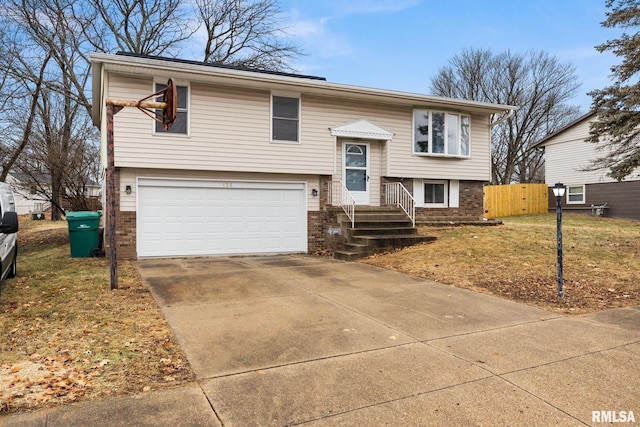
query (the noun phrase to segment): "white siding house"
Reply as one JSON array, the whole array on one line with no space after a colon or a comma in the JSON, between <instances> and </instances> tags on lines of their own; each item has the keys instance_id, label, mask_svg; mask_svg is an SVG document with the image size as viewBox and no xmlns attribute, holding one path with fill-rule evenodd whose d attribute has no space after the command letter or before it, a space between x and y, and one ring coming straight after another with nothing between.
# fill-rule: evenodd
<instances>
[{"instance_id":1,"label":"white siding house","mask_svg":"<svg viewBox=\"0 0 640 427\"><path fill-rule=\"evenodd\" d=\"M332 183L341 184L355 200L356 210L384 205L388 183L399 183L414 196L418 219L436 216L482 217L482 185L490 180L490 129L492 117L500 117L517 107L460 100L331 83L317 77L231 68L196 62L129 54L93 54L93 121L102 130L102 164L106 168L106 101L144 99L173 77L178 87L178 119L168 133L135 108L124 108L114 116L114 154L117 191L118 234L122 257L139 257L304 252L332 249Z\"/></svg>"},{"instance_id":2,"label":"white siding house","mask_svg":"<svg viewBox=\"0 0 640 427\"><path fill-rule=\"evenodd\" d=\"M26 174L14 173L8 174L6 182L11 185L14 191L16 206L16 212L20 215L36 213L41 213L50 208L50 204L48 200L37 194L36 188Z\"/></svg>"}]
</instances>

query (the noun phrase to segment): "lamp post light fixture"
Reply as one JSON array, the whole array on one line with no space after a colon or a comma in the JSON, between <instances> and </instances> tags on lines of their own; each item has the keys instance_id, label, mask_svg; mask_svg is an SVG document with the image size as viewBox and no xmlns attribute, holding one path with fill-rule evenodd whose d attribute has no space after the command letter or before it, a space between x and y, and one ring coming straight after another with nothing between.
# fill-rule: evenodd
<instances>
[{"instance_id":1,"label":"lamp post light fixture","mask_svg":"<svg viewBox=\"0 0 640 427\"><path fill-rule=\"evenodd\" d=\"M563 280L562 237L562 199L565 195L566 187L561 183L556 183L553 188L553 193L556 198L557 233L557 257L558 279L558 297L563 298Z\"/></svg>"}]
</instances>

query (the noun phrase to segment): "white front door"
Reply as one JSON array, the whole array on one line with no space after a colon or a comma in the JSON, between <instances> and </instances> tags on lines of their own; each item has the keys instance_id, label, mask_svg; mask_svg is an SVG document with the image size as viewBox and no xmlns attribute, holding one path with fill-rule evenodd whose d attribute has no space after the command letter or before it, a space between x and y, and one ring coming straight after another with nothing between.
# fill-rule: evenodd
<instances>
[{"instance_id":1,"label":"white front door","mask_svg":"<svg viewBox=\"0 0 640 427\"><path fill-rule=\"evenodd\" d=\"M343 181L358 205L370 205L370 190L369 159L370 147L368 143L361 143L345 142L343 145Z\"/></svg>"}]
</instances>

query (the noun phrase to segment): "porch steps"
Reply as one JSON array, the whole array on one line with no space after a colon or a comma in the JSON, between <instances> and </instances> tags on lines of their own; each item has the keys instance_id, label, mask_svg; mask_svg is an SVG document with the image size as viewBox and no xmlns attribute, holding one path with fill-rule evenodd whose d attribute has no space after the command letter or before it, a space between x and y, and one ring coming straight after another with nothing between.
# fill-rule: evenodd
<instances>
[{"instance_id":1,"label":"porch steps","mask_svg":"<svg viewBox=\"0 0 640 427\"><path fill-rule=\"evenodd\" d=\"M434 241L435 237L420 235L407 216L398 208L383 207L379 208L365 207L356 207L354 227L351 226L351 222L345 214L339 214L338 218L346 241L343 249L334 251L334 258L344 260L353 260L389 250L408 246L423 242Z\"/></svg>"}]
</instances>

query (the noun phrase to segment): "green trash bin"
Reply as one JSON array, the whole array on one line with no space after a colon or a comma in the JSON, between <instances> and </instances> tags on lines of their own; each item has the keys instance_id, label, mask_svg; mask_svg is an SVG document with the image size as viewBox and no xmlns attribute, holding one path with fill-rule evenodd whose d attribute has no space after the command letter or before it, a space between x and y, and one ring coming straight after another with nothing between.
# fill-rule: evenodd
<instances>
[{"instance_id":1,"label":"green trash bin","mask_svg":"<svg viewBox=\"0 0 640 427\"><path fill-rule=\"evenodd\" d=\"M68 225L71 257L75 258L80 257L91 257L94 250L99 249L99 220L102 214L98 212L81 211L79 212L68 212L66 218Z\"/></svg>"}]
</instances>

